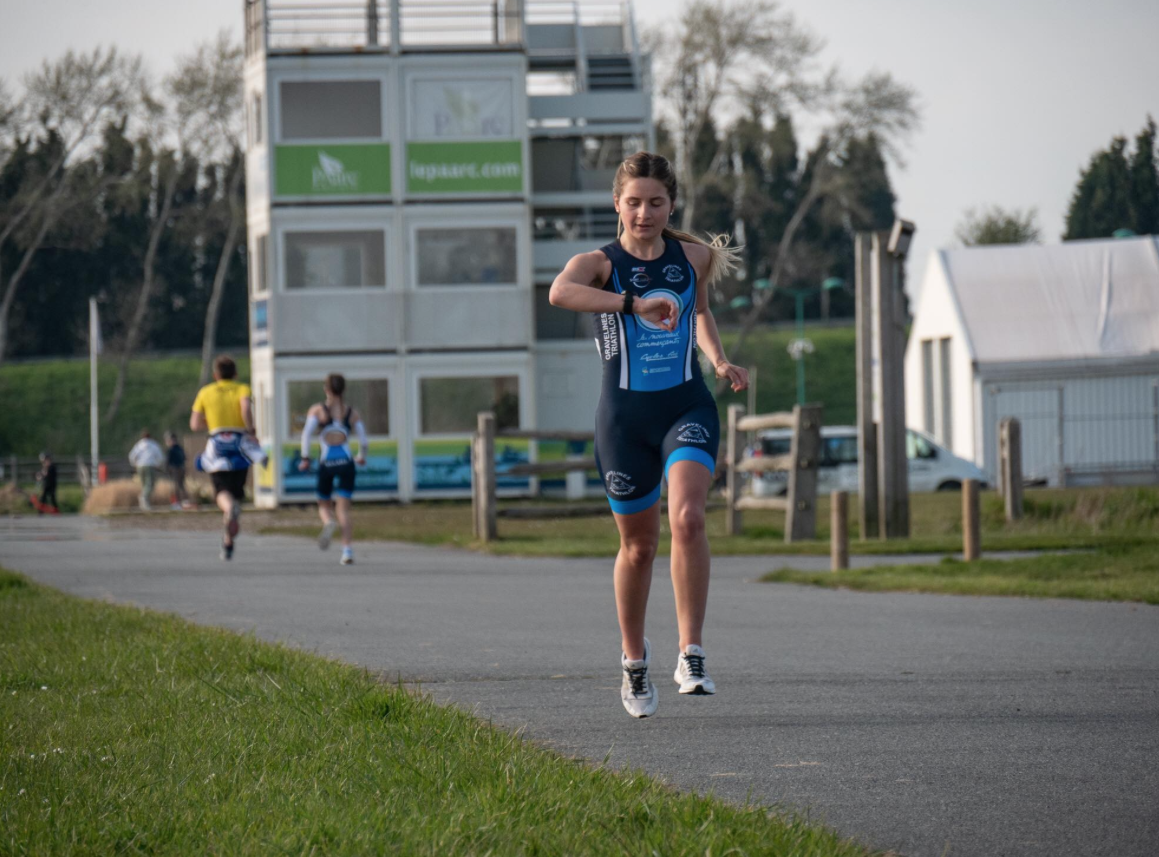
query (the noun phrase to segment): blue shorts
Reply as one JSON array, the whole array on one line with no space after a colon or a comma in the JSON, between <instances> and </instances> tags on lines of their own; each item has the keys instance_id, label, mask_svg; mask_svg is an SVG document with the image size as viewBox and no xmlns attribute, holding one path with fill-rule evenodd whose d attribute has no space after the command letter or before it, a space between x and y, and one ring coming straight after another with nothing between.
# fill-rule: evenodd
<instances>
[{"instance_id":1,"label":"blue shorts","mask_svg":"<svg viewBox=\"0 0 1159 857\"><path fill-rule=\"evenodd\" d=\"M342 462L331 464L324 462L318 463L317 495L319 500L330 500L333 493L340 498L351 499L355 488L356 467L353 461L347 460Z\"/></svg>"},{"instance_id":2,"label":"blue shorts","mask_svg":"<svg viewBox=\"0 0 1159 857\"><path fill-rule=\"evenodd\" d=\"M675 387L658 391L606 390L597 410L595 441L596 460L612 510L618 514L630 514L648 509L659 500L662 481L673 463L684 460L696 461L714 473L720 437L719 419L715 401L702 380L698 378Z\"/></svg>"}]
</instances>

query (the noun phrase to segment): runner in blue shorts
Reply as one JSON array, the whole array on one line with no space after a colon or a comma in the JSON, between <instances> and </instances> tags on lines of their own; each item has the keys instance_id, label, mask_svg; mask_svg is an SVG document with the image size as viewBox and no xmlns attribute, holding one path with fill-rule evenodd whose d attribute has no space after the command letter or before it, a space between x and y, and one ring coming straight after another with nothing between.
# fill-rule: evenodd
<instances>
[{"instance_id":1,"label":"runner in blue shorts","mask_svg":"<svg viewBox=\"0 0 1159 857\"><path fill-rule=\"evenodd\" d=\"M327 549L336 529L341 525L343 546L340 562L344 565L353 565L351 508L356 476L356 464L365 465L368 446L366 431L358 412L344 402L345 378L339 374L330 374L324 384L325 400L310 407L301 437L301 470L307 471L311 464L310 454L313 437L317 432L321 446L321 454L317 464L317 492L319 511L323 526L318 542L321 549ZM356 433L360 451L356 459L350 448L350 435Z\"/></svg>"},{"instance_id":2,"label":"runner in blue shorts","mask_svg":"<svg viewBox=\"0 0 1159 857\"><path fill-rule=\"evenodd\" d=\"M723 235L706 241L667 226L677 198L677 182L667 159L644 151L627 158L616 171L612 194L620 221L620 238L599 250L573 257L551 287L551 304L594 315L596 342L603 365L603 388L596 421L596 459L621 538L614 574L617 608L622 637L622 703L631 716L646 717L655 713L658 699L649 675L652 648L644 635L645 615L660 527L661 484L667 480L669 521L672 534L671 567L680 639L675 679L682 694L710 695L716 688L706 672L702 635L707 599L710 557L705 530L705 509L720 440L716 404L702 377L697 346L713 364L716 377L727 380L735 392L747 388L747 371L727 361L708 303L708 287L736 265L738 254Z\"/></svg>"}]
</instances>

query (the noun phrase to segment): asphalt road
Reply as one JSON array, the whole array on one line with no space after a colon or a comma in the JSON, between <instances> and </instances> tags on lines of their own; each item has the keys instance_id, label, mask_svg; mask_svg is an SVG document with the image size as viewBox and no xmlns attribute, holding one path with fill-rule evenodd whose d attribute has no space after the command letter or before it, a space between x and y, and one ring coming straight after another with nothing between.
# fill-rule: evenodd
<instances>
[{"instance_id":1,"label":"asphalt road","mask_svg":"<svg viewBox=\"0 0 1159 857\"><path fill-rule=\"evenodd\" d=\"M619 704L618 639L608 561L504 558L389 543L359 545L358 564L347 569L303 539L242 536L234 563L218 562L214 535L113 529L99 520L0 519L0 564L78 595L137 603L330 655L423 684L437 699L460 704L568 754L644 768L678 787L798 808L867 844L917 857L951 855L1154 855L1159 852L1159 608L1129 604L845 592L752 582L770 567L828 562L826 557L732 557L715 560L706 639L709 671L719 686L716 697L679 697L671 680L677 641L667 564L657 566L648 626L661 708L646 722L629 719ZM910 558L878 557L863 561L892 562Z\"/></svg>"}]
</instances>

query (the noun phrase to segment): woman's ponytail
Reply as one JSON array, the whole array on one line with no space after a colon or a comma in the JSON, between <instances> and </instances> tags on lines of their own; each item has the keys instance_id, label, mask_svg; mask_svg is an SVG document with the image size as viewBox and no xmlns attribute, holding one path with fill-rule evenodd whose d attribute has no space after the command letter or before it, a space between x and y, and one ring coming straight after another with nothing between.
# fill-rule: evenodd
<instances>
[{"instance_id":1,"label":"woman's ponytail","mask_svg":"<svg viewBox=\"0 0 1159 857\"><path fill-rule=\"evenodd\" d=\"M663 237L700 245L708 248L710 254L708 268L704 276L705 284L710 287L737 268L742 260L739 246L731 244L729 235L722 233L709 235L708 241L695 235L666 226L662 231Z\"/></svg>"}]
</instances>

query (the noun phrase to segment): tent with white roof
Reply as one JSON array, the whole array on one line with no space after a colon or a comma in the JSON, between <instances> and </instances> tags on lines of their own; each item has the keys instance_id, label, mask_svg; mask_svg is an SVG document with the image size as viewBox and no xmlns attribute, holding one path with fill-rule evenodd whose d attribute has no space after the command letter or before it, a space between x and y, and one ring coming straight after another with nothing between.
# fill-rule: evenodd
<instances>
[{"instance_id":1,"label":"tent with white roof","mask_svg":"<svg viewBox=\"0 0 1159 857\"><path fill-rule=\"evenodd\" d=\"M928 263L906 354L906 403L908 423L926 430L958 455L975 461L994 480L997 467L997 426L1002 417L1017 417L1022 422L1024 475L1058 484L1159 481L1159 237L1073 241L1057 245L994 245L933 252Z\"/></svg>"}]
</instances>

